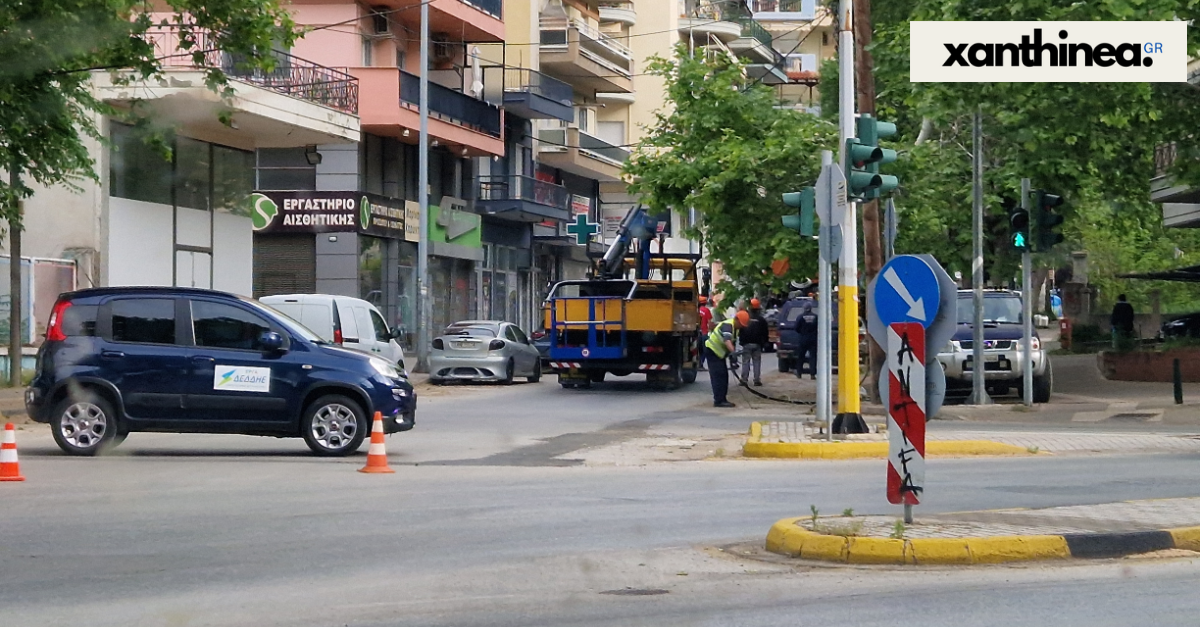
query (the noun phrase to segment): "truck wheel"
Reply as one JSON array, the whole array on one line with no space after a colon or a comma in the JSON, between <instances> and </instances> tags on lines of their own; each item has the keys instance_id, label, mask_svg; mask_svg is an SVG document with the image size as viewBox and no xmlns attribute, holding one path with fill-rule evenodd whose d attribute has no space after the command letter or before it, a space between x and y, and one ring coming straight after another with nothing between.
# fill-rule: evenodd
<instances>
[{"instance_id":1,"label":"truck wheel","mask_svg":"<svg viewBox=\"0 0 1200 627\"><path fill-rule=\"evenodd\" d=\"M791 368L790 360L781 357L777 359L778 363L778 371L782 373L787 373Z\"/></svg>"},{"instance_id":2,"label":"truck wheel","mask_svg":"<svg viewBox=\"0 0 1200 627\"><path fill-rule=\"evenodd\" d=\"M1045 373L1041 376L1035 376L1033 379L1033 402L1038 403L1048 403L1051 397L1053 384L1053 377L1051 363L1047 361Z\"/></svg>"},{"instance_id":3,"label":"truck wheel","mask_svg":"<svg viewBox=\"0 0 1200 627\"><path fill-rule=\"evenodd\" d=\"M697 378L697 370L694 368L687 368L682 370L681 376L683 384L691 384L695 382Z\"/></svg>"}]
</instances>

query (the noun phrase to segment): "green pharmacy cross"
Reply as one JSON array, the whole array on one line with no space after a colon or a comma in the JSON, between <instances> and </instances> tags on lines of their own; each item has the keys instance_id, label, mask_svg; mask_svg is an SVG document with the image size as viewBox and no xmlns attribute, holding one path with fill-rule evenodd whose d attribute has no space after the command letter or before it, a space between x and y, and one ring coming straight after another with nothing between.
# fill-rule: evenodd
<instances>
[{"instance_id":1,"label":"green pharmacy cross","mask_svg":"<svg viewBox=\"0 0 1200 627\"><path fill-rule=\"evenodd\" d=\"M593 235L599 233L600 227L599 223L590 222L586 214L582 213L576 215L575 222L567 225L566 229L568 234L575 236L577 245L586 245Z\"/></svg>"}]
</instances>

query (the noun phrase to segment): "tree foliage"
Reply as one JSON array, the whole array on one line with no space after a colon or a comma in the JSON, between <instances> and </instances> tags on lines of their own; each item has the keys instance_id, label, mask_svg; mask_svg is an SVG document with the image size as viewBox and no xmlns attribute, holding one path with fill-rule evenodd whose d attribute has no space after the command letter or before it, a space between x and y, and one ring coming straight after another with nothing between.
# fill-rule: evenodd
<instances>
[{"instance_id":1,"label":"tree foliage","mask_svg":"<svg viewBox=\"0 0 1200 627\"><path fill-rule=\"evenodd\" d=\"M781 217L796 210L783 205L780 195L814 183L820 168L820 149L836 149L837 127L806 113L777 108L772 90L746 78L740 61L724 53L714 52L691 54L681 45L672 59L654 58L647 71L666 80L666 101L653 126L625 168L634 181L631 187L652 210L674 210L685 214L693 207L701 217L691 235L701 235L712 257L720 261L728 279L717 288L731 297L786 289L788 281L816 275L816 242L782 226ZM792 270L781 278L770 273L771 261L788 258Z\"/></svg>"},{"instance_id":2,"label":"tree foliage","mask_svg":"<svg viewBox=\"0 0 1200 627\"><path fill-rule=\"evenodd\" d=\"M96 178L86 140L102 139L96 125L96 112L114 115L119 112L97 98L90 84L92 70L120 70L119 81L138 81L160 74L163 60L146 33L157 27L170 26L178 31L180 51L191 56L192 64L205 71L208 87L228 95L225 73L211 62L211 47L231 53L248 67L270 68L272 45L290 46L296 36L294 22L276 0L167 0L151 3L140 0L58 0L54 2L20 1L0 3L0 58L6 61L0 69L0 170L17 169L23 178L14 189L7 180L0 181L0 217L14 220L12 199L31 195L30 181L49 187L83 177Z\"/></svg>"},{"instance_id":3,"label":"tree foliage","mask_svg":"<svg viewBox=\"0 0 1200 627\"><path fill-rule=\"evenodd\" d=\"M896 198L902 217L897 252L931 252L949 268L969 275L971 194L971 116L977 108L984 114L985 201L990 238L985 252L990 279L999 284L1016 275L1018 259L1006 246L1007 223L999 199L1018 195L1021 177L1031 177L1033 186L1062 194L1067 202L1066 242L1053 253L1036 256L1035 263L1052 269L1067 266L1067 252L1086 249L1089 256L1089 281L1100 289L1102 301L1109 302L1122 290L1134 295L1161 287L1166 308L1180 308L1196 301L1197 291L1179 285L1119 279L1116 275L1200 263L1200 239L1193 231L1162 228L1161 207L1150 202L1149 183L1155 175L1154 146L1178 141L1181 156L1172 171L1179 181L1200 184L1200 140L1190 128L1200 109L1200 91L1191 85L1135 83L910 83L909 78L909 20L1192 20L1200 10L1196 0L1106 0L1084 3L1063 3L1052 0L978 0L966 3L955 0L899 0L873 3L875 72L878 117L896 121L900 131L895 147L902 153L897 166L902 186ZM926 143L914 145L924 119L930 126ZM1189 28L1189 53L1196 54L1200 34ZM822 90L836 90L836 76L822 75Z\"/></svg>"}]
</instances>

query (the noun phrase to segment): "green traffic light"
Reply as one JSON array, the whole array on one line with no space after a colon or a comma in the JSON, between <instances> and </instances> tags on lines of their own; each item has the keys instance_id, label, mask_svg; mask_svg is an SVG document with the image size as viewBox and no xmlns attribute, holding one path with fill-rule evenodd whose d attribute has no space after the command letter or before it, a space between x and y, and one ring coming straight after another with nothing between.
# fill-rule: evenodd
<instances>
[{"instance_id":1,"label":"green traffic light","mask_svg":"<svg viewBox=\"0 0 1200 627\"><path fill-rule=\"evenodd\" d=\"M1025 233L1019 232L1013 234L1013 244L1014 248L1019 249L1023 249L1027 248L1028 244Z\"/></svg>"}]
</instances>

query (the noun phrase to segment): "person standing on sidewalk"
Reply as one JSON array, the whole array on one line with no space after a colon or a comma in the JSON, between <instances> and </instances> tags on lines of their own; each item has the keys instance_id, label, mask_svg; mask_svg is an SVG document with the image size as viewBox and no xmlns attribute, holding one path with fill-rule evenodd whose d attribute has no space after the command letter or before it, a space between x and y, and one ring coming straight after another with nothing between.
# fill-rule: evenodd
<instances>
[{"instance_id":1,"label":"person standing on sidewalk","mask_svg":"<svg viewBox=\"0 0 1200 627\"><path fill-rule=\"evenodd\" d=\"M818 338L818 316L813 311L812 303L806 303L801 315L797 321L797 332L799 337L797 365L795 371L798 379L803 375L804 364L807 364L811 379L816 379L816 369Z\"/></svg>"},{"instance_id":2,"label":"person standing on sidewalk","mask_svg":"<svg viewBox=\"0 0 1200 627\"><path fill-rule=\"evenodd\" d=\"M767 322L761 313L760 302L756 297L750 300L749 320L739 337L742 348L743 358L741 365L741 385L748 385L751 364L753 364L754 386L762 386L761 377L761 364L763 348L769 341L769 331Z\"/></svg>"},{"instance_id":3,"label":"person standing on sidewalk","mask_svg":"<svg viewBox=\"0 0 1200 627\"><path fill-rule=\"evenodd\" d=\"M1110 319L1112 329L1113 349L1121 349L1129 339L1133 337L1135 313L1131 304L1127 302L1126 294L1120 294L1114 307Z\"/></svg>"},{"instance_id":4,"label":"person standing on sidewalk","mask_svg":"<svg viewBox=\"0 0 1200 627\"><path fill-rule=\"evenodd\" d=\"M699 298L699 306L698 310L699 318L699 330L697 344L700 353L699 358L700 362L699 367L700 371L706 370L705 365L706 360L704 350L704 344L707 338L710 329L712 317L712 310L707 306L708 298L702 294Z\"/></svg>"},{"instance_id":5,"label":"person standing on sidewalk","mask_svg":"<svg viewBox=\"0 0 1200 627\"><path fill-rule=\"evenodd\" d=\"M710 381L712 388L715 407L734 407L735 405L727 400L728 386L728 367L725 359L734 352L739 328L746 326L750 319L749 314L744 311L738 311L735 317L724 320L714 325L712 330L707 337L704 350L710 373Z\"/></svg>"}]
</instances>

